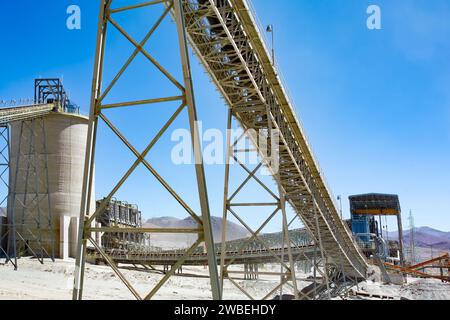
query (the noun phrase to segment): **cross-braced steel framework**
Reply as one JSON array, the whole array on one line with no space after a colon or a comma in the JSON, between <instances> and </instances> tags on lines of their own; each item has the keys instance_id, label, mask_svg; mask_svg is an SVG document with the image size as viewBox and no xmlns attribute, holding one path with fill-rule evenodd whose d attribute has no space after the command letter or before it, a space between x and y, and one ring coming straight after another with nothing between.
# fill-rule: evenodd
<instances>
[{"instance_id":1,"label":"cross-braced steel framework","mask_svg":"<svg viewBox=\"0 0 450 320\"><path fill-rule=\"evenodd\" d=\"M8 199L10 194L9 183L9 176L10 162L9 158L10 150L10 132L8 123L0 126L0 181L2 193L0 193L0 208L7 211L8 206ZM5 257L7 262L10 261L10 258L7 251L7 242L9 231L9 225L7 219L7 212L6 213L6 217L0 217L0 256ZM14 267L17 268L17 265L14 260L13 263Z\"/></svg>"},{"instance_id":2,"label":"cross-braced steel framework","mask_svg":"<svg viewBox=\"0 0 450 320\"><path fill-rule=\"evenodd\" d=\"M197 122L196 108L194 98L183 11L181 0L137 2L128 6L112 9L113 0L101 0L92 90L91 107L89 124L81 210L80 215L79 241L76 264L73 298L82 300L87 246L89 241L105 260L115 273L137 299L152 299L163 285L173 276L187 258L192 255L201 243L205 242L207 249L209 272L213 299L221 299L214 243L212 236L209 205ZM107 204L140 164L144 166L156 179L177 201L197 223L198 229L156 229L138 228L134 229L96 228L90 226L98 215L102 213ZM142 296L125 277L116 265L114 261L94 239L92 232L111 233L119 232L152 233L183 233L198 234L198 239L186 252L183 256L164 276L156 286L146 295ZM200 215L195 213L146 159L146 157L170 126L184 110L187 110L195 161L196 180L201 211ZM137 158L135 162L93 213L89 211L89 205L93 192L94 161L97 139L97 130L99 121L103 121ZM180 101L179 107L141 154L103 112L107 109L120 108L148 104L152 104L156 109L158 104L175 101ZM105 98L139 53L154 65L161 73L161 79L168 79L180 92L178 96L167 96L155 99L150 99L128 102L104 103ZM183 80L180 82L149 53L144 47L149 41L156 30L161 27L161 23L172 12L175 21L178 38L178 47L180 52ZM106 88L102 92L102 81L104 73L104 59L107 54L106 45L107 27L113 27L131 43L135 48L134 52ZM160 9L164 4L164 9L162 14L141 42L137 41L121 27L114 18L114 14L126 14L130 11L145 7L149 9Z\"/></svg>"},{"instance_id":3,"label":"cross-braced steel framework","mask_svg":"<svg viewBox=\"0 0 450 320\"><path fill-rule=\"evenodd\" d=\"M50 259L54 261L55 253L55 231L52 220L51 195L49 188L49 175L46 128L44 117L15 123L16 131L14 149L10 149L16 158L12 160L10 155L10 194L8 204L9 238L8 257L14 257L14 264L17 269L17 258L30 255L36 258L43 264L45 259Z\"/></svg>"},{"instance_id":4,"label":"cross-braced steel framework","mask_svg":"<svg viewBox=\"0 0 450 320\"><path fill-rule=\"evenodd\" d=\"M228 280L242 292L247 298L264 300L269 299L279 292L281 298L284 285L290 285L296 299L300 298L295 271L295 262L292 255L289 234L289 228L286 210L286 200L281 190L274 191L258 177L258 172L267 167L267 161L278 161L277 147L276 142L278 137L275 130L267 132L248 131L243 133L233 142L231 132L233 128L233 112L229 109L227 129L227 159L225 173L222 237L221 258L221 288L224 289L224 279ZM281 266L281 273L271 272L269 276L280 276L280 283L262 297L255 297L239 283L233 276L242 272L228 269L233 265L234 260L227 259L227 226L231 217L236 220L251 234L250 238L240 244L238 252L242 252L255 243L270 253ZM283 251L281 258L261 236L263 231L281 212L282 223L281 246ZM270 198L270 202L242 202L237 200L240 194L251 180L256 182L262 192L266 193ZM270 214L258 228L254 231L238 209L254 208L266 209ZM234 191L230 189L230 167L232 163L242 168L246 176ZM258 266L245 265L244 278L254 280L264 273L258 271ZM242 160L250 158L246 156L254 153L261 156L258 164L252 169ZM247 138L254 149L245 147L241 149L239 148Z\"/></svg>"},{"instance_id":5,"label":"cross-braced steel framework","mask_svg":"<svg viewBox=\"0 0 450 320\"><path fill-rule=\"evenodd\" d=\"M79 113L79 107L72 103L69 98L68 94L66 92L61 79L55 78L46 78L44 79L35 79L34 100L34 104L44 104L51 103L55 104L55 107L60 109L65 112L72 113Z\"/></svg>"},{"instance_id":6,"label":"cross-braced steel framework","mask_svg":"<svg viewBox=\"0 0 450 320\"><path fill-rule=\"evenodd\" d=\"M186 25L191 43L197 55L205 67L214 83L244 130L259 128L269 129L271 124L279 131L281 144L279 149L280 159L279 176L275 177L287 199L308 229L314 234L315 239L321 239L321 248L330 263L342 265L347 275L357 278L365 278L368 266L364 256L339 216L336 205L316 161L279 76L277 68L273 65L259 30L245 0L184 0Z\"/></svg>"},{"instance_id":7,"label":"cross-braced steel framework","mask_svg":"<svg viewBox=\"0 0 450 320\"><path fill-rule=\"evenodd\" d=\"M35 83L34 102L37 104L46 104L48 101L48 99L53 99L52 103L54 102L58 104L63 108L67 106L69 102L67 95L60 79L35 79Z\"/></svg>"},{"instance_id":8,"label":"cross-braced steel framework","mask_svg":"<svg viewBox=\"0 0 450 320\"><path fill-rule=\"evenodd\" d=\"M9 192L9 166L10 168L9 162L10 146L9 125L5 124L6 125L0 125L0 183L2 184L2 188L6 190L5 194L0 195L0 208L6 208L7 206Z\"/></svg>"},{"instance_id":9,"label":"cross-braced steel framework","mask_svg":"<svg viewBox=\"0 0 450 320\"><path fill-rule=\"evenodd\" d=\"M222 234L221 261L220 265L221 287L223 291L225 279L229 281L243 293L247 298L267 300L277 295L282 298L285 291L291 293L295 299L320 299L346 295L348 290L355 283L347 278L342 264L337 265L329 262L325 256L320 229L317 212L314 213L316 223L314 233L309 230L310 237L314 240L316 250L312 259L303 253L301 256L294 256L291 252L295 249L300 249L294 238L289 235L290 229L299 216L295 215L289 221L286 208L288 204L285 193L279 183L280 176L278 160L281 143L278 130L270 123L267 130L257 131L253 129L242 133L234 142L231 135L234 117L233 110L229 110L227 130L227 161L225 171L224 197ZM280 276L280 283L262 297L256 297L238 282L234 277L243 272L229 269L233 266L234 260L227 259L227 226L230 218L237 220L250 234L250 238L241 242L237 252L244 252L248 247L256 244L270 253L281 267L280 273L274 272L259 272L258 266L246 265L243 273L246 280L255 280L261 275L272 276ZM283 251L281 257L275 252L262 233L266 226L275 220L281 213L281 247ZM314 269L313 286L299 290L295 266L297 261L309 261ZM237 199L250 181L254 181L261 189L261 193L266 193L271 200L266 202L243 202ZM259 212L263 212L265 208L270 214L256 230L252 229L249 222L238 209L247 210L257 207ZM231 180L230 168L231 164L235 164L245 172L245 177L235 190L230 190ZM263 169L268 169L277 187L276 192L257 175ZM242 155L256 153L261 161L252 169L242 160L251 158ZM242 141L246 139L253 148L249 148ZM314 234L319 235L314 239Z\"/></svg>"}]
</instances>

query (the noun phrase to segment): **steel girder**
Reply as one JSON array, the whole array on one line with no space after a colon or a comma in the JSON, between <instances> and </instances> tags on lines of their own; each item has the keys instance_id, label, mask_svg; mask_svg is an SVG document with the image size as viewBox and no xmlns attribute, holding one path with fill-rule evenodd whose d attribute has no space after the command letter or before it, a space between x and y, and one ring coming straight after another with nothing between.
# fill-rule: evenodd
<instances>
[{"instance_id":1,"label":"steel girder","mask_svg":"<svg viewBox=\"0 0 450 320\"><path fill-rule=\"evenodd\" d=\"M0 196L0 207L7 210L10 194L10 184L9 180L10 168L10 132L8 124L2 124L0 127L0 181L2 193ZM17 269L17 259L18 258L14 257L14 261L7 251L7 243L9 235L11 230L11 226L8 222L8 214L6 214L6 221L4 219L5 217L0 217L0 254L5 258L6 262L11 261L16 271Z\"/></svg>"},{"instance_id":2,"label":"steel girder","mask_svg":"<svg viewBox=\"0 0 450 320\"><path fill-rule=\"evenodd\" d=\"M244 130L268 128L270 123L281 132L280 155L280 175L275 178L286 195L287 199L301 218L307 228L318 238L315 209L317 211L319 228L326 257L333 263L343 264L346 274L365 279L368 265L361 251L357 246L350 232L340 218L333 200L311 151L301 127L272 63L247 5L244 0L184 0L184 6L186 25L191 45L229 106L232 109Z\"/></svg>"},{"instance_id":3,"label":"steel girder","mask_svg":"<svg viewBox=\"0 0 450 320\"><path fill-rule=\"evenodd\" d=\"M187 44L185 24L181 0L136 2L127 7L112 9L113 0L101 0L99 18L91 101L91 107L88 134L79 231L73 295L73 299L82 299L85 266L88 240L130 291L136 299L152 299L169 279L197 249L203 241L207 247L207 255L212 293L212 298L217 300L221 298L216 258L213 241L209 206L197 119ZM197 223L197 227L183 232L199 235L196 242L178 258L172 267L147 295L142 296L126 278L119 269L116 262L92 236L92 232L109 233L120 233L125 231L119 228L93 228L92 223L103 211L116 192L120 189L139 165L143 165L152 175ZM201 214L195 213L146 159L150 151L183 111L187 111L195 161L196 182ZM107 126L135 156L136 160L127 172L113 188L108 196L103 199L95 211L91 212L89 206L91 197L93 197L93 174L99 121L104 122ZM105 109L120 108L149 104L157 108L157 104L180 101L177 109L142 153L135 148L105 114ZM138 54L142 54L147 60L161 72L161 79L170 81L179 91L179 95L139 101L104 103L105 98ZM179 63L183 77L180 82L166 70L144 47L151 39L156 29L160 28L163 20L172 12L176 27L180 57ZM109 53L106 49L106 40L107 30L110 26L114 28L135 47L135 50L105 89L102 88L104 68L108 67L104 62L104 57ZM141 42L138 42L119 25L113 16L118 13L125 13L143 7L159 11L163 5L167 6ZM136 228L125 232L150 233L179 233L180 230ZM131 117L134 109L129 109L128 113Z\"/></svg>"},{"instance_id":4,"label":"steel girder","mask_svg":"<svg viewBox=\"0 0 450 320\"><path fill-rule=\"evenodd\" d=\"M8 253L9 259L17 270L17 257L23 256L23 252L32 255L42 264L46 258L55 260L55 242L51 235L55 230L52 222L51 197L49 186L47 139L45 121L44 116L18 122L19 129L18 135L14 137L18 139L11 148L11 152L17 155L14 162L10 159L8 210ZM47 213L42 207L48 207Z\"/></svg>"},{"instance_id":5,"label":"steel girder","mask_svg":"<svg viewBox=\"0 0 450 320\"><path fill-rule=\"evenodd\" d=\"M237 249L238 254L242 255L249 245L259 244L272 258L273 262L280 264L281 270L276 275L280 276L280 283L262 298L263 300L271 298L278 290L282 296L284 286L288 285L292 287L295 298L299 299L295 266L289 234L289 227L286 210L286 198L279 188L276 193L256 175L268 160L261 157L258 165L252 170L238 159L239 155L245 155L253 153L260 154L259 149L263 144L253 143L257 149L238 149L239 142L245 139L251 140L258 140L257 133L250 134L243 132L237 140L232 140L231 133L234 115L230 108L227 123L227 154L224 187L224 194L221 251L220 265L221 269L221 287L223 291L224 280L228 280L246 296L253 300L253 296L234 279L231 275L241 273L237 271L230 271L229 268L238 260L239 256L229 258L231 253L227 251L227 229L229 216L234 217L252 236L248 239L242 240ZM260 236L265 228L280 212L282 216L281 256ZM252 180L256 182L263 192L269 196L270 200L258 203L236 201L237 196L241 193L244 187ZM272 213L254 231L236 208L247 209L253 207L263 210L267 208L268 213ZM235 162L245 173L245 178L234 191L230 190L230 162ZM261 274L257 266L253 265L249 256L246 260L241 260L244 264L245 269L244 274L246 278L250 275L250 279Z\"/></svg>"},{"instance_id":6,"label":"steel girder","mask_svg":"<svg viewBox=\"0 0 450 320\"><path fill-rule=\"evenodd\" d=\"M13 122L18 121L29 120L40 117L44 116L51 112L57 106L54 104L38 104L34 105L21 107L3 108L0 109L0 125L4 125Z\"/></svg>"},{"instance_id":7,"label":"steel girder","mask_svg":"<svg viewBox=\"0 0 450 320\"><path fill-rule=\"evenodd\" d=\"M157 266L172 265L176 263L185 253L185 251L151 252L150 251L105 249L105 252L117 262L128 264L140 264ZM273 248L271 246L270 250L266 249L257 249L241 251L227 251L225 263L231 265L243 265L247 263L262 264L268 264L279 263L281 259L285 263L289 263L289 258L286 252L286 247L282 248L281 247ZM312 261L314 257L315 246L310 245L308 246L292 246L291 250L293 258L296 262L301 261ZM184 261L184 265L195 266L205 266L208 262L207 254L196 252ZM91 251L89 257L93 260L97 259L104 262L104 260L101 255L95 252ZM221 257L219 249L216 256L217 261L220 262Z\"/></svg>"}]
</instances>

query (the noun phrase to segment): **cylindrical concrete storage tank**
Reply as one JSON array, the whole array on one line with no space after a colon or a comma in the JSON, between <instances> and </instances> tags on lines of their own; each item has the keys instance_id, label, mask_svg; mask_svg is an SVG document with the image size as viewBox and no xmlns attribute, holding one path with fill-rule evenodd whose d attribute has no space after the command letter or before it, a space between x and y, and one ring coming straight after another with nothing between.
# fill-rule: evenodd
<instances>
[{"instance_id":1,"label":"cylindrical concrete storage tank","mask_svg":"<svg viewBox=\"0 0 450 320\"><path fill-rule=\"evenodd\" d=\"M42 118L31 121L14 122L11 127L10 181L11 189L9 205L14 211L14 219L18 233L17 245L19 250L26 250L27 254L42 253L44 248L46 252L58 258L75 257L78 220L80 210L86 145L88 125L88 119L80 115L54 112ZM95 193L91 200L90 206L91 210L95 210Z\"/></svg>"}]
</instances>

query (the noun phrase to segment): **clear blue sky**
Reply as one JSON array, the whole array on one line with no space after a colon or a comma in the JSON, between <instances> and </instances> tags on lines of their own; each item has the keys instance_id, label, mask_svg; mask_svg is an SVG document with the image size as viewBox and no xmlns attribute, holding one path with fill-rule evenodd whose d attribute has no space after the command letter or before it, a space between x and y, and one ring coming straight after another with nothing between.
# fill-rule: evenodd
<instances>
[{"instance_id":1,"label":"clear blue sky","mask_svg":"<svg viewBox=\"0 0 450 320\"><path fill-rule=\"evenodd\" d=\"M404 214L405 226L408 212L412 209L418 226L426 225L446 231L450 230L450 4L447 0L376 0L372 1L358 0L333 1L315 0L277 1L253 0L259 17L264 25L271 23L275 28L277 59L314 150L334 194L344 196L344 213L348 215L348 195L372 192L399 194ZM89 99L98 8L97 1L89 0L26 0L3 2L0 14L1 64L0 99L32 97L33 79L40 76L63 77L65 85L74 100L87 112ZM138 203L146 216L184 216L172 201L167 201L163 191L142 179L146 172L141 168L118 197ZM101 140L97 169L97 197L103 196L127 168L134 157L107 133ZM160 96L162 91L176 93L170 86L149 80L157 72L140 56L124 79L111 94L111 98L127 100ZM194 57L192 61L199 115L205 128L225 129L226 107ZM112 112L111 117L141 149L174 108L170 107L156 113L137 108L133 119L124 117L123 110ZM166 138L149 158L161 172L190 203L195 203L194 186L188 186L183 178L190 179L185 168L175 168L166 161L170 156L170 141ZM173 24L166 22L168 32L160 31L148 49L177 75ZM213 215L220 215L222 211L223 165L206 168ZM109 39L112 52L107 58L107 79L126 60L133 48L115 33ZM139 40L152 24L156 16L144 9L131 19L117 17L118 21ZM382 31L369 31L366 27L366 9L370 3L380 5L382 12ZM66 8L72 4L80 5L82 12L82 30L70 32L66 27ZM183 127L183 117L170 130ZM120 151L110 151L117 145ZM117 0L118 5L128 1Z\"/></svg>"}]
</instances>

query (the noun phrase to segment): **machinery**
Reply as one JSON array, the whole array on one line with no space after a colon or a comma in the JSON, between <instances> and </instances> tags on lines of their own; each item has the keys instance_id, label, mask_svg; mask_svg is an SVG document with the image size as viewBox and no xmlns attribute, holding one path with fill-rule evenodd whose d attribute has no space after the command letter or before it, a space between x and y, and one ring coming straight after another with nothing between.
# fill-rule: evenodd
<instances>
[{"instance_id":1,"label":"machinery","mask_svg":"<svg viewBox=\"0 0 450 320\"><path fill-rule=\"evenodd\" d=\"M401 214L401 207L398 195L374 194L366 194L362 195L349 196L350 204L352 230L365 254L369 258L375 255L385 261L396 261L397 264L404 265L403 241L403 232ZM382 218L390 216L396 218L399 232L397 241L390 241L387 229L385 229L383 234L383 227Z\"/></svg>"},{"instance_id":2,"label":"machinery","mask_svg":"<svg viewBox=\"0 0 450 320\"><path fill-rule=\"evenodd\" d=\"M133 228L142 228L142 218L141 213L136 205L131 205L125 202L117 201L116 199L112 199L104 210L103 214L98 216L96 220L97 224L102 227ZM109 250L115 249L124 250L131 250L137 247L144 247L146 243L145 234L143 233L125 233L119 232L117 233L109 233L102 235L100 241L104 249ZM96 202L98 208L102 201L100 200Z\"/></svg>"}]
</instances>

